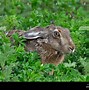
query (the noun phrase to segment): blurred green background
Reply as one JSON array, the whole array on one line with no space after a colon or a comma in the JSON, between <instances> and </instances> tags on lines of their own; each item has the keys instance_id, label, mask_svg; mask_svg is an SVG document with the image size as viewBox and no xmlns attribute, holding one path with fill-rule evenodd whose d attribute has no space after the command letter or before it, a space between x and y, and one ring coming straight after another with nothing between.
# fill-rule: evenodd
<instances>
[{"instance_id":1,"label":"blurred green background","mask_svg":"<svg viewBox=\"0 0 89 90\"><path fill-rule=\"evenodd\" d=\"M89 6L89 1L87 0L0 0L0 80L1 82L6 81L6 82L10 81L25 82L37 82L35 81L44 82L56 82L54 81L63 82L72 82L70 81L77 82L89 82ZM54 65L50 64L41 65L40 59L39 55L35 52L27 52L24 50L24 46L23 39L18 37L18 35L13 35L13 37L16 43L15 45L11 45L10 39L5 35L5 32L15 29L20 30L28 30L33 27L35 26L39 26L44 27L50 25L50 24L53 20L55 24L56 25L71 29L70 30L71 34L71 35L76 46L76 50L74 53L74 54L67 55L64 62L58 66L56 68ZM53 67L54 69L54 75L50 75L48 74L52 69ZM84 27L86 28L81 28L81 26Z\"/></svg>"}]
</instances>

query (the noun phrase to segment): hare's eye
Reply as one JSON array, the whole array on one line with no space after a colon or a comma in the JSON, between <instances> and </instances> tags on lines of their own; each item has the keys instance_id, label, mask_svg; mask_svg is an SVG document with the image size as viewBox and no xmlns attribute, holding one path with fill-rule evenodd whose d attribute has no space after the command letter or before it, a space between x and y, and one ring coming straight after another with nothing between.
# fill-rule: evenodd
<instances>
[{"instance_id":1,"label":"hare's eye","mask_svg":"<svg viewBox=\"0 0 89 90\"><path fill-rule=\"evenodd\" d=\"M56 31L55 30L53 36L56 37L60 37L60 32Z\"/></svg>"}]
</instances>

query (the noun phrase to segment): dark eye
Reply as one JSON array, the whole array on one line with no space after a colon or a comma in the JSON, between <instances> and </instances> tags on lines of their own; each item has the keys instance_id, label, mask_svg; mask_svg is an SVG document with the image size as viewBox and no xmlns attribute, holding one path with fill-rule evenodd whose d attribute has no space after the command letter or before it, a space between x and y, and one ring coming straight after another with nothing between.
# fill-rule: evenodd
<instances>
[{"instance_id":1,"label":"dark eye","mask_svg":"<svg viewBox=\"0 0 89 90\"><path fill-rule=\"evenodd\" d=\"M52 36L56 37L60 37L60 32L56 31L54 31L54 35Z\"/></svg>"}]
</instances>

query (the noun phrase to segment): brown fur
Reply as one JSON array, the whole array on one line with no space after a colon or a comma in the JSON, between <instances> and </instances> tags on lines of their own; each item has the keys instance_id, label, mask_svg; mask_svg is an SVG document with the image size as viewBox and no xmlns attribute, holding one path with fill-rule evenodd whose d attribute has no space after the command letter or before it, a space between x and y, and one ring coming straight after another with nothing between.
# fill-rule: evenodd
<instances>
[{"instance_id":1,"label":"brown fur","mask_svg":"<svg viewBox=\"0 0 89 90\"><path fill-rule=\"evenodd\" d=\"M47 63L51 63L57 66L59 64L63 62L65 54L67 53L71 53L74 50L75 46L70 36L70 34L69 30L59 26L50 25L44 28L38 27L32 28L32 29L28 31L16 30L10 31L7 36L9 36L11 39L11 36L12 34L17 32L20 36L22 36L27 39L25 43L26 44L25 49L27 51L37 51L41 58L41 62L44 64ZM55 36L54 34L54 30L58 30L56 34L59 34L59 36ZM39 32L41 33L38 33ZM33 35L30 35L31 34Z\"/></svg>"}]
</instances>

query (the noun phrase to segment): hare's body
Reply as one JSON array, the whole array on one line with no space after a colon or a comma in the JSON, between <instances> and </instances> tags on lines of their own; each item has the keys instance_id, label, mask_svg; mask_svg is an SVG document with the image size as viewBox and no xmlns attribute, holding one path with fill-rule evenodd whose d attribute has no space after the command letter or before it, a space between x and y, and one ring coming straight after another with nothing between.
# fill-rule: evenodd
<instances>
[{"instance_id":1,"label":"hare's body","mask_svg":"<svg viewBox=\"0 0 89 90\"><path fill-rule=\"evenodd\" d=\"M26 51L37 51L39 54L41 58L43 64L47 63L51 63L57 65L63 61L64 59L64 55L61 53L52 48L49 44L45 44L44 42L40 43L38 39L38 41L36 40L31 40L33 41L28 40L27 42L26 40L26 48L25 46Z\"/></svg>"},{"instance_id":2,"label":"hare's body","mask_svg":"<svg viewBox=\"0 0 89 90\"><path fill-rule=\"evenodd\" d=\"M28 51L37 51L41 58L41 60L43 64L47 63L51 63L57 65L61 63L64 59L64 54L73 52L75 47L73 42L71 38L69 32L70 34L69 30L58 26L51 25L45 28L37 27L30 29L32 30L26 31L15 31L18 32L19 35L25 37L23 38L27 38L26 39L25 45L26 43L25 50ZM14 32L12 33L11 34L12 35L14 33L16 33ZM8 34L9 37L11 35L9 34Z\"/></svg>"}]
</instances>

